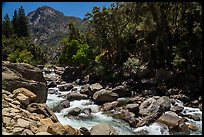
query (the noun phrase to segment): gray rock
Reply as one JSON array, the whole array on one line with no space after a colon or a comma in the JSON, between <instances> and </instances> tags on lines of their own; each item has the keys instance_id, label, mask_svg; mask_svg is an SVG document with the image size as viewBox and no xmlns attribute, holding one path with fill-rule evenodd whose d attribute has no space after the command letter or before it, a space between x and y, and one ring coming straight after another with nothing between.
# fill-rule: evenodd
<instances>
[{"instance_id":1,"label":"gray rock","mask_svg":"<svg viewBox=\"0 0 204 137\"><path fill-rule=\"evenodd\" d=\"M180 118L179 117L175 112L171 112L163 114L160 118L159 116L158 122L160 122L166 124L168 127L173 128L177 127L179 125L179 121L182 119Z\"/></svg>"},{"instance_id":2,"label":"gray rock","mask_svg":"<svg viewBox=\"0 0 204 137\"><path fill-rule=\"evenodd\" d=\"M81 109L78 107L76 107L74 108L68 112L68 115L71 115L76 116L80 114L81 113Z\"/></svg>"},{"instance_id":3,"label":"gray rock","mask_svg":"<svg viewBox=\"0 0 204 137\"><path fill-rule=\"evenodd\" d=\"M195 114L191 114L193 115L188 115L188 118L190 118L194 120L195 121L200 121L201 120L199 116Z\"/></svg>"},{"instance_id":4,"label":"gray rock","mask_svg":"<svg viewBox=\"0 0 204 137\"><path fill-rule=\"evenodd\" d=\"M92 108L85 108L85 110L84 108L82 112L86 114L87 115L91 115L92 110L90 109Z\"/></svg>"},{"instance_id":5,"label":"gray rock","mask_svg":"<svg viewBox=\"0 0 204 137\"><path fill-rule=\"evenodd\" d=\"M48 90L48 94L57 94L58 92L58 90L53 88L49 88Z\"/></svg>"},{"instance_id":6,"label":"gray rock","mask_svg":"<svg viewBox=\"0 0 204 137\"><path fill-rule=\"evenodd\" d=\"M25 88L17 88L19 89L15 89L13 92L14 95L17 94L21 93L26 96L28 97L30 102L35 102L37 96L32 92L29 90Z\"/></svg>"},{"instance_id":7,"label":"gray rock","mask_svg":"<svg viewBox=\"0 0 204 137\"><path fill-rule=\"evenodd\" d=\"M156 99L153 98L149 98L145 100L145 101L140 104L139 109L139 113L144 116L150 115L154 112L155 112L159 111L160 107L161 106L157 103Z\"/></svg>"},{"instance_id":8,"label":"gray rock","mask_svg":"<svg viewBox=\"0 0 204 137\"><path fill-rule=\"evenodd\" d=\"M53 107L52 111L53 110L55 112L60 112L62 109L70 107L70 101L66 100L62 100L57 106Z\"/></svg>"},{"instance_id":9,"label":"gray rock","mask_svg":"<svg viewBox=\"0 0 204 137\"><path fill-rule=\"evenodd\" d=\"M72 92L68 93L65 97L65 99L66 99L70 101L79 100L83 99L87 99L89 97L87 95L76 92Z\"/></svg>"},{"instance_id":10,"label":"gray rock","mask_svg":"<svg viewBox=\"0 0 204 137\"><path fill-rule=\"evenodd\" d=\"M139 112L139 104L127 104L126 107L126 109L130 110L128 111L135 113L133 114L138 114Z\"/></svg>"},{"instance_id":11,"label":"gray rock","mask_svg":"<svg viewBox=\"0 0 204 137\"><path fill-rule=\"evenodd\" d=\"M117 135L117 133L115 129L110 125L105 123L100 123L102 124L98 124L94 126L90 129L90 134L93 135Z\"/></svg>"},{"instance_id":12,"label":"gray rock","mask_svg":"<svg viewBox=\"0 0 204 137\"><path fill-rule=\"evenodd\" d=\"M105 103L101 106L100 110L104 111L108 111L113 109L117 106L118 106L119 103L116 101L112 101L114 102L109 102Z\"/></svg>"},{"instance_id":13,"label":"gray rock","mask_svg":"<svg viewBox=\"0 0 204 137\"><path fill-rule=\"evenodd\" d=\"M26 129L20 134L23 135L34 135L34 134L31 130L27 129Z\"/></svg>"},{"instance_id":14,"label":"gray rock","mask_svg":"<svg viewBox=\"0 0 204 137\"><path fill-rule=\"evenodd\" d=\"M172 106L174 107L170 108L170 110L176 113L183 112L181 111L185 108L181 106Z\"/></svg>"},{"instance_id":15,"label":"gray rock","mask_svg":"<svg viewBox=\"0 0 204 137\"><path fill-rule=\"evenodd\" d=\"M21 127L28 128L30 123L30 122L21 118L20 117L17 121L17 124Z\"/></svg>"},{"instance_id":16,"label":"gray rock","mask_svg":"<svg viewBox=\"0 0 204 137\"><path fill-rule=\"evenodd\" d=\"M4 123L2 124L6 126L11 125L11 118L9 117L5 117L4 115L3 120L2 122Z\"/></svg>"},{"instance_id":17,"label":"gray rock","mask_svg":"<svg viewBox=\"0 0 204 137\"><path fill-rule=\"evenodd\" d=\"M58 120L56 116L52 110L44 103L41 104L37 103L32 103L28 105L27 110L32 113L35 113L44 115L46 117L50 117L53 121L54 122L58 122Z\"/></svg>"},{"instance_id":18,"label":"gray rock","mask_svg":"<svg viewBox=\"0 0 204 137\"><path fill-rule=\"evenodd\" d=\"M38 68L37 68L25 63L14 63L4 62L3 60L2 65L3 70L2 73L2 88L10 92L18 88L22 88L22 87L27 89L34 93L37 96L35 102L46 102L47 98L47 90L48 90L46 82L44 77L43 76L42 71Z\"/></svg>"},{"instance_id":19,"label":"gray rock","mask_svg":"<svg viewBox=\"0 0 204 137\"><path fill-rule=\"evenodd\" d=\"M25 128L19 127L15 127L12 131L14 135L18 135L22 133L24 129Z\"/></svg>"},{"instance_id":20,"label":"gray rock","mask_svg":"<svg viewBox=\"0 0 204 137\"><path fill-rule=\"evenodd\" d=\"M118 95L118 97L130 97L131 95L131 91L126 87L123 85L119 85L121 86L118 86L112 89L112 90L113 93L117 93Z\"/></svg>"},{"instance_id":21,"label":"gray rock","mask_svg":"<svg viewBox=\"0 0 204 137\"><path fill-rule=\"evenodd\" d=\"M60 91L68 91L72 89L74 87L72 83L68 83L61 85L57 85L57 87L58 87Z\"/></svg>"},{"instance_id":22,"label":"gray rock","mask_svg":"<svg viewBox=\"0 0 204 137\"><path fill-rule=\"evenodd\" d=\"M80 93L88 95L88 97L92 97L92 94L94 93L91 93L90 84L85 84L87 85L83 85L81 88Z\"/></svg>"},{"instance_id":23,"label":"gray rock","mask_svg":"<svg viewBox=\"0 0 204 137\"><path fill-rule=\"evenodd\" d=\"M170 110L171 105L171 101L169 97L165 96L160 97L157 101L157 102L165 111Z\"/></svg>"},{"instance_id":24,"label":"gray rock","mask_svg":"<svg viewBox=\"0 0 204 137\"><path fill-rule=\"evenodd\" d=\"M141 127L142 126L149 125L149 124L154 122L161 114L162 113L156 112L155 112L150 115L146 116L140 120L139 121L136 125L136 127Z\"/></svg>"},{"instance_id":25,"label":"gray rock","mask_svg":"<svg viewBox=\"0 0 204 137\"><path fill-rule=\"evenodd\" d=\"M98 83L94 83L96 84L91 84L90 87L91 91L94 92L101 90L103 87Z\"/></svg>"},{"instance_id":26,"label":"gray rock","mask_svg":"<svg viewBox=\"0 0 204 137\"><path fill-rule=\"evenodd\" d=\"M80 130L81 134L86 135L90 135L90 133L88 129L84 127L82 127L78 130Z\"/></svg>"},{"instance_id":27,"label":"gray rock","mask_svg":"<svg viewBox=\"0 0 204 137\"><path fill-rule=\"evenodd\" d=\"M94 93L93 96L94 101L98 104L103 104L109 102L116 101L118 98L118 94L116 93L114 93L108 90L103 89L101 90L100 90Z\"/></svg>"},{"instance_id":28,"label":"gray rock","mask_svg":"<svg viewBox=\"0 0 204 137\"><path fill-rule=\"evenodd\" d=\"M58 123L55 123L49 126L48 127L47 132L53 135L64 135L65 131L65 130L62 124Z\"/></svg>"},{"instance_id":29,"label":"gray rock","mask_svg":"<svg viewBox=\"0 0 204 137\"><path fill-rule=\"evenodd\" d=\"M19 93L16 98L19 102L27 106L30 102L29 97L28 97L21 93Z\"/></svg>"}]
</instances>

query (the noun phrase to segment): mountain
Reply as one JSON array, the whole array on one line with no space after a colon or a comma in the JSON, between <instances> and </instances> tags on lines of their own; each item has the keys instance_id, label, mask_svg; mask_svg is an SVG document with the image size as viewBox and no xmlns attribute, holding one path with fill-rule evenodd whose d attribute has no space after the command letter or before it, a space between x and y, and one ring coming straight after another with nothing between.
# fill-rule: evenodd
<instances>
[{"instance_id":1,"label":"mountain","mask_svg":"<svg viewBox=\"0 0 204 137\"><path fill-rule=\"evenodd\" d=\"M62 38L66 37L66 36L70 31L68 28L67 23L72 22L74 22L79 28L79 29L83 28L83 24L86 23L81 19L76 17L70 16L65 16L63 13L52 8L47 6L43 6L31 12L27 15L29 27L30 32L35 44L36 44L45 52L51 53L50 49L56 48L57 44L59 43Z\"/></svg>"}]
</instances>

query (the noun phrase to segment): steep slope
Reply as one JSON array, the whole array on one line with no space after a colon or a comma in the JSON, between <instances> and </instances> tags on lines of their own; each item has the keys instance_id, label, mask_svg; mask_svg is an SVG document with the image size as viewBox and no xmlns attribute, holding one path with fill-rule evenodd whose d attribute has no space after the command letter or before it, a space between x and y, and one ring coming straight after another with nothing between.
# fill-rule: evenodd
<instances>
[{"instance_id":1,"label":"steep slope","mask_svg":"<svg viewBox=\"0 0 204 137\"><path fill-rule=\"evenodd\" d=\"M51 54L52 50L52 49L56 49L57 45L63 37L67 37L65 36L70 32L67 25L68 22L74 22L79 28L83 28L84 21L82 19L70 16L65 16L63 13L56 10L50 7L46 6L43 6L31 12L27 15L29 27L31 34L32 37L35 43L36 44L43 50L49 54Z\"/></svg>"}]
</instances>

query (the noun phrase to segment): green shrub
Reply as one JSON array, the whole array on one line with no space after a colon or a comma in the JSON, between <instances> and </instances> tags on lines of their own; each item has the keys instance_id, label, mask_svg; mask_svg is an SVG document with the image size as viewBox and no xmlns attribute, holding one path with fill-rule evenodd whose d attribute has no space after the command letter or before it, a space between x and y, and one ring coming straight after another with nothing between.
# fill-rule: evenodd
<instances>
[{"instance_id":1,"label":"green shrub","mask_svg":"<svg viewBox=\"0 0 204 137\"><path fill-rule=\"evenodd\" d=\"M21 51L18 49L13 52L9 54L7 59L11 62L16 62L17 63L22 62L27 63L31 63L31 62L33 58L33 56L30 51L26 51L28 50L26 49L22 51Z\"/></svg>"},{"instance_id":2,"label":"green shrub","mask_svg":"<svg viewBox=\"0 0 204 137\"><path fill-rule=\"evenodd\" d=\"M81 43L77 40L73 40L69 42L64 40L63 43L65 46L59 58L58 63L62 65L80 66L86 66L88 65L90 60L91 60L91 50L89 46L87 45L89 44L83 44Z\"/></svg>"},{"instance_id":3,"label":"green shrub","mask_svg":"<svg viewBox=\"0 0 204 137\"><path fill-rule=\"evenodd\" d=\"M124 71L125 69L128 73L132 73L136 74L138 72L140 63L139 64L139 59L138 59L134 57L129 57L126 62L125 61L123 65Z\"/></svg>"},{"instance_id":4,"label":"green shrub","mask_svg":"<svg viewBox=\"0 0 204 137\"><path fill-rule=\"evenodd\" d=\"M183 58L178 54L176 54L171 64L175 67L177 68L181 68L186 61L184 58Z\"/></svg>"},{"instance_id":5,"label":"green shrub","mask_svg":"<svg viewBox=\"0 0 204 137\"><path fill-rule=\"evenodd\" d=\"M97 76L104 76L104 75L106 71L105 72L105 67L101 65L96 65L98 66L95 66L94 70Z\"/></svg>"},{"instance_id":6,"label":"green shrub","mask_svg":"<svg viewBox=\"0 0 204 137\"><path fill-rule=\"evenodd\" d=\"M18 38L16 35L12 35L12 36L8 38L2 37L2 50L4 54L4 56L3 60L8 60L12 62L21 62L28 63L32 65L36 66L40 64L45 64L46 62L46 57L44 53L42 52L40 48L33 44L33 43L29 38L25 37Z\"/></svg>"}]
</instances>

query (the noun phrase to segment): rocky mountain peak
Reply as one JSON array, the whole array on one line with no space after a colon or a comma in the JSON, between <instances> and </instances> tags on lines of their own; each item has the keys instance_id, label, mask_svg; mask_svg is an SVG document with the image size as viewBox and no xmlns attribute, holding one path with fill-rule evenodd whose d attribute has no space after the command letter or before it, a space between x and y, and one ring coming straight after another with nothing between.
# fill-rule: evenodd
<instances>
[{"instance_id":1,"label":"rocky mountain peak","mask_svg":"<svg viewBox=\"0 0 204 137\"><path fill-rule=\"evenodd\" d=\"M40 7L37 9L29 13L27 17L28 17L29 25L32 26L32 25L34 26L38 24L38 23L47 22L45 21L49 18L56 18L60 16L61 16L61 17L65 15L63 13L53 9L53 8L47 6L43 6L41 7Z\"/></svg>"},{"instance_id":2,"label":"rocky mountain peak","mask_svg":"<svg viewBox=\"0 0 204 137\"><path fill-rule=\"evenodd\" d=\"M57 51L53 49L57 48L59 46L58 44L62 38L66 37L70 31L67 25L70 21L71 22L75 23L77 27L82 28L84 23L85 22L81 19L76 17L70 16L65 16L63 13L52 8L47 6L42 6L31 12L27 15L29 28L30 32L35 44L37 44L44 52L52 54L50 50Z\"/></svg>"}]
</instances>

